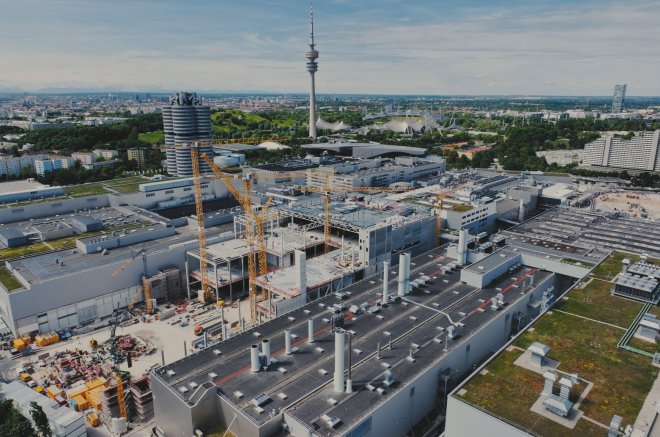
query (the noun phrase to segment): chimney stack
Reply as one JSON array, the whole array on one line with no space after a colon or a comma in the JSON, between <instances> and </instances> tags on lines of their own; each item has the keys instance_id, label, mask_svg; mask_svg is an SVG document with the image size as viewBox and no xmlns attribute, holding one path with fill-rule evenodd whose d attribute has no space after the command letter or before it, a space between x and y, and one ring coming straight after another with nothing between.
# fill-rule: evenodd
<instances>
[{"instance_id":1,"label":"chimney stack","mask_svg":"<svg viewBox=\"0 0 660 437\"><path fill-rule=\"evenodd\" d=\"M266 362L266 366L269 366L271 363L271 361L270 340L269 339L266 339L262 340L262 352L265 357Z\"/></svg>"},{"instance_id":2,"label":"chimney stack","mask_svg":"<svg viewBox=\"0 0 660 437\"><path fill-rule=\"evenodd\" d=\"M297 276L297 285L301 293L306 293L307 289L306 278L306 252L297 250L295 252L295 261Z\"/></svg>"},{"instance_id":3,"label":"chimney stack","mask_svg":"<svg viewBox=\"0 0 660 437\"><path fill-rule=\"evenodd\" d=\"M388 292L389 272L390 264L387 260L383 264L383 280L382 301L383 303L387 303L388 299Z\"/></svg>"},{"instance_id":4,"label":"chimney stack","mask_svg":"<svg viewBox=\"0 0 660 437\"><path fill-rule=\"evenodd\" d=\"M334 384L334 388L335 392L344 392L344 381L345 337L345 331L341 329L335 330L335 363Z\"/></svg>"},{"instance_id":5,"label":"chimney stack","mask_svg":"<svg viewBox=\"0 0 660 437\"><path fill-rule=\"evenodd\" d=\"M518 220L521 224L524 221L525 217L525 209L524 200L521 198L519 201L519 207Z\"/></svg>"},{"instance_id":6,"label":"chimney stack","mask_svg":"<svg viewBox=\"0 0 660 437\"><path fill-rule=\"evenodd\" d=\"M291 350L291 332L288 328L284 331L285 339L285 354L287 355L291 355L292 351Z\"/></svg>"},{"instance_id":7,"label":"chimney stack","mask_svg":"<svg viewBox=\"0 0 660 437\"><path fill-rule=\"evenodd\" d=\"M312 318L308 319L308 343L314 343L314 322Z\"/></svg>"},{"instance_id":8,"label":"chimney stack","mask_svg":"<svg viewBox=\"0 0 660 437\"><path fill-rule=\"evenodd\" d=\"M258 372L260 368L259 359L259 350L258 345L254 344L250 347L251 368L252 372Z\"/></svg>"},{"instance_id":9,"label":"chimney stack","mask_svg":"<svg viewBox=\"0 0 660 437\"><path fill-rule=\"evenodd\" d=\"M459 265L464 265L467 260L467 232L464 228L459 231L459 239L457 251L457 261Z\"/></svg>"},{"instance_id":10,"label":"chimney stack","mask_svg":"<svg viewBox=\"0 0 660 437\"><path fill-rule=\"evenodd\" d=\"M399 257L399 265L398 288L398 296L404 296L406 293L406 280L405 282L406 275L406 271L405 254L401 253Z\"/></svg>"}]
</instances>

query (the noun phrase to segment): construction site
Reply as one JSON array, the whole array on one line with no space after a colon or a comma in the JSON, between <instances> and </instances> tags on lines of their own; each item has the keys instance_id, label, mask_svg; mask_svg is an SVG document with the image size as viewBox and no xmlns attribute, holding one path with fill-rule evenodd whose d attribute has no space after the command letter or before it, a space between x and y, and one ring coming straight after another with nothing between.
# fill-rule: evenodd
<instances>
[{"instance_id":1,"label":"construction site","mask_svg":"<svg viewBox=\"0 0 660 437\"><path fill-rule=\"evenodd\" d=\"M533 217L545 186L528 177L471 172L424 176L421 186L398 182L380 186L349 186L345 175L329 189L333 169L370 167L371 163L339 165L298 165L295 171L280 172L287 164L246 170L240 175L225 174L196 147L191 147L193 178L147 184L146 193L188 188L193 191L195 216L166 220L155 211L127 205L95 210L92 219L70 216L41 219L45 223L60 221L62 226L37 227L35 233L72 231L75 245L23 257L7 258L6 271L15 286L0 285L3 348L0 372L6 382L3 388L28 402L37 392L39 401L49 404L52 423L61 423L62 435L81 436L81 424L89 435L201 435L220 426L235 435L271 436L284 430L293 435L381 435L389 428L405 435L428 415L442 415L448 390L469 374L472 368L550 306L562 292L581 279L614 248L654 254L660 250L653 220L560 206ZM220 211L205 212L205 186L220 183L239 206ZM20 220L3 228L33 231L23 213ZM406 406L405 420L391 412L405 399L415 400ZM635 229L635 239L619 237L623 229ZM212 172L201 176L199 162L204 162ZM359 405L374 405L373 410L362 410ZM511 229L497 233L497 224ZM16 234L4 232L8 243ZM299 185L313 179L313 186Z\"/></svg>"},{"instance_id":2,"label":"construction site","mask_svg":"<svg viewBox=\"0 0 660 437\"><path fill-rule=\"evenodd\" d=\"M656 220L660 219L660 194L652 192L627 191L604 193L594 198L598 209L609 212L619 212L627 215L631 217L647 218Z\"/></svg>"}]
</instances>

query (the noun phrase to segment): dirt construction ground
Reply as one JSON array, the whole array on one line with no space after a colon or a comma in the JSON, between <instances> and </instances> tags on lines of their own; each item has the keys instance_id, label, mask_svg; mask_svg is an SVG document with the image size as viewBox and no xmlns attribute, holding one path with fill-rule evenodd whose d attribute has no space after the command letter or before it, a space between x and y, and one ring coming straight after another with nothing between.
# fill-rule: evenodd
<instances>
[{"instance_id":1,"label":"dirt construction ground","mask_svg":"<svg viewBox=\"0 0 660 437\"><path fill-rule=\"evenodd\" d=\"M656 193L633 192L627 191L625 192L620 192L603 194L597 197L596 208L605 211L622 211L626 212L633 217L644 217L657 220L660 219L660 194Z\"/></svg>"}]
</instances>

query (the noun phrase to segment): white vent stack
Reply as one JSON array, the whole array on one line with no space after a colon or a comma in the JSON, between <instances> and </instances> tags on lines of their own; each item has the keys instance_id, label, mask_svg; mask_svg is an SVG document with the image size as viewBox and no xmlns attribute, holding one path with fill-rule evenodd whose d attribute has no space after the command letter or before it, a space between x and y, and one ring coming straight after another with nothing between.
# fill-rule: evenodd
<instances>
[{"instance_id":1,"label":"white vent stack","mask_svg":"<svg viewBox=\"0 0 660 437\"><path fill-rule=\"evenodd\" d=\"M312 318L308 319L308 343L314 343L314 322Z\"/></svg>"},{"instance_id":2,"label":"white vent stack","mask_svg":"<svg viewBox=\"0 0 660 437\"><path fill-rule=\"evenodd\" d=\"M250 347L251 370L253 372L258 372L260 368L259 357L259 349L258 345L254 344Z\"/></svg>"},{"instance_id":3,"label":"white vent stack","mask_svg":"<svg viewBox=\"0 0 660 437\"><path fill-rule=\"evenodd\" d=\"M271 363L271 358L270 341L269 339L266 339L262 340L262 354L265 356L266 366L269 366Z\"/></svg>"},{"instance_id":4,"label":"white vent stack","mask_svg":"<svg viewBox=\"0 0 660 437\"><path fill-rule=\"evenodd\" d=\"M399 257L399 264L398 287L398 296L404 296L406 293L406 257L403 252Z\"/></svg>"},{"instance_id":5,"label":"white vent stack","mask_svg":"<svg viewBox=\"0 0 660 437\"><path fill-rule=\"evenodd\" d=\"M347 393L351 393L353 392L352 387L352 335L351 333L347 333L348 337L348 377L346 381L346 391Z\"/></svg>"},{"instance_id":6,"label":"white vent stack","mask_svg":"<svg viewBox=\"0 0 660 437\"><path fill-rule=\"evenodd\" d=\"M383 280L382 301L383 303L387 303L388 299L388 292L389 272L390 264L387 260L383 264Z\"/></svg>"},{"instance_id":7,"label":"white vent stack","mask_svg":"<svg viewBox=\"0 0 660 437\"><path fill-rule=\"evenodd\" d=\"M519 201L519 207L518 220L521 224L524 221L525 217L525 209L524 200L521 198Z\"/></svg>"},{"instance_id":8,"label":"white vent stack","mask_svg":"<svg viewBox=\"0 0 660 437\"><path fill-rule=\"evenodd\" d=\"M299 288L301 293L306 293L307 289L306 280L306 253L302 251L296 250L295 253L295 261L297 276L297 285Z\"/></svg>"},{"instance_id":9,"label":"white vent stack","mask_svg":"<svg viewBox=\"0 0 660 437\"><path fill-rule=\"evenodd\" d=\"M467 260L467 232L464 228L459 231L459 238L457 251L457 255L458 259L457 261L459 265L464 265Z\"/></svg>"},{"instance_id":10,"label":"white vent stack","mask_svg":"<svg viewBox=\"0 0 660 437\"><path fill-rule=\"evenodd\" d=\"M334 384L334 388L335 392L344 392L344 371L345 369L344 365L345 356L344 358L345 350L345 331L339 328L335 333L335 363Z\"/></svg>"},{"instance_id":11,"label":"white vent stack","mask_svg":"<svg viewBox=\"0 0 660 437\"><path fill-rule=\"evenodd\" d=\"M291 355L292 351L291 350L291 332L288 328L284 331L285 339L285 354L287 355Z\"/></svg>"},{"instance_id":12,"label":"white vent stack","mask_svg":"<svg viewBox=\"0 0 660 437\"><path fill-rule=\"evenodd\" d=\"M406 294L410 294L411 290L410 281L410 267L411 257L410 253L405 253L405 282L405 286Z\"/></svg>"}]
</instances>

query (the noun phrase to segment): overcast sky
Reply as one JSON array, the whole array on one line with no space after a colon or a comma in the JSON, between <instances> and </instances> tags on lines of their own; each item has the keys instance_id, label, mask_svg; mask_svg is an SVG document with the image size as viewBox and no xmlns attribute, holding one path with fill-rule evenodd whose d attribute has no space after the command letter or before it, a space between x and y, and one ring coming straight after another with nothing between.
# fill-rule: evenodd
<instances>
[{"instance_id":1,"label":"overcast sky","mask_svg":"<svg viewBox=\"0 0 660 437\"><path fill-rule=\"evenodd\" d=\"M317 93L398 94L491 94L610 95L615 83L628 83L628 95L660 95L660 0L460 0L315 0L316 43L320 52ZM308 47L309 6L306 0L0 0L0 90L18 88L29 91L50 87L68 87L122 91L172 91L180 89L203 92L306 92L308 85L304 54Z\"/></svg>"}]
</instances>

